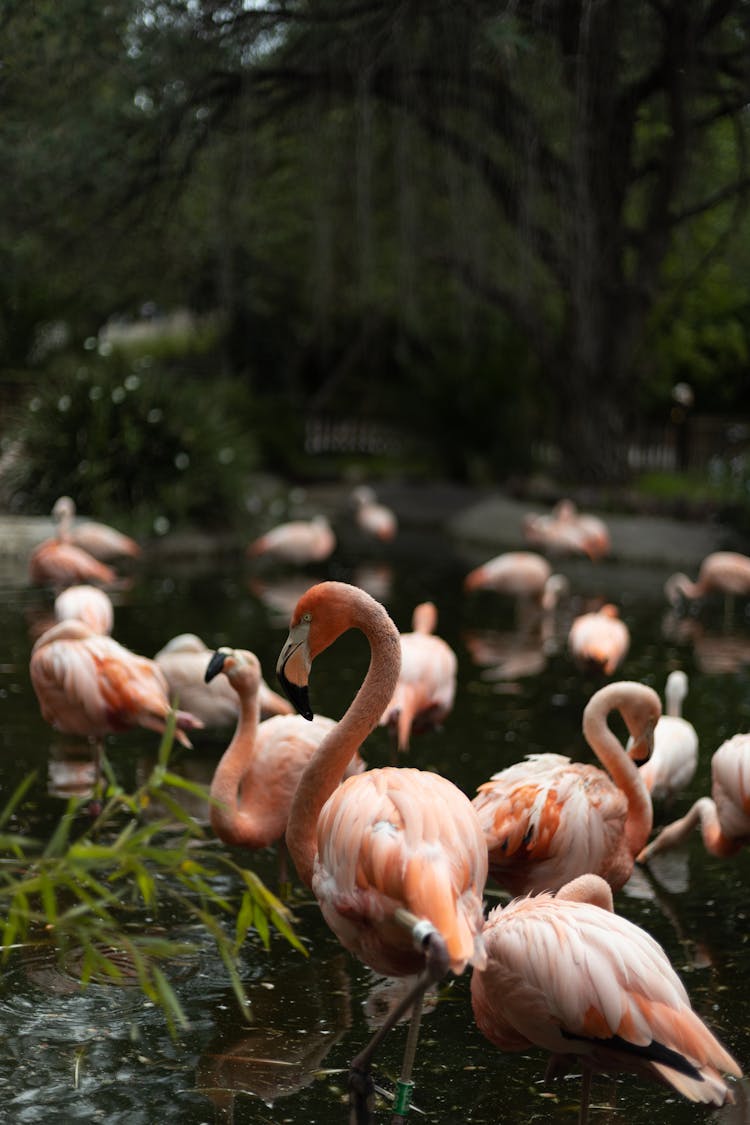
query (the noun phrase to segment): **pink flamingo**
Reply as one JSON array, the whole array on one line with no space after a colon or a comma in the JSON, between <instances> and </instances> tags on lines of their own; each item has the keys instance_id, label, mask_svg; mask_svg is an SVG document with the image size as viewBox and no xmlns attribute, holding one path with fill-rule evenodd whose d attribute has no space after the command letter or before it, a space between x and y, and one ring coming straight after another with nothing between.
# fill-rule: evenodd
<instances>
[{"instance_id":1,"label":"pink flamingo","mask_svg":"<svg viewBox=\"0 0 750 1125\"><path fill-rule=\"evenodd\" d=\"M353 1065L353 1084L367 1072L372 1051L396 1018L414 1005L401 1081L408 1081L416 1046L422 997L429 983L449 969L460 974L469 962L481 967L486 961L482 944L482 895L487 872L487 849L478 819L466 796L444 777L425 771L389 767L371 770L338 784L351 756L377 724L395 691L400 669L400 633L382 605L360 588L338 582L325 582L312 587L301 598L292 617L289 635L276 667L285 690L302 714L311 717L307 686L313 660L351 627L363 631L372 650L369 668L358 693L339 722L325 738L303 772L292 803L286 835L287 844L301 880L313 889L326 921L344 946L377 972L387 976L406 976L424 970L415 988Z\"/></svg>"},{"instance_id":2,"label":"pink flamingo","mask_svg":"<svg viewBox=\"0 0 750 1125\"><path fill-rule=\"evenodd\" d=\"M552 1053L548 1073L573 1060L583 1067L580 1122L587 1121L591 1076L596 1072L629 1071L667 1085L694 1102L721 1105L734 1102L734 1096L721 1073L741 1078L742 1070L692 1008L688 995L662 947L643 929L613 912L611 889L602 879L589 873L567 884L554 895L547 893L516 899L504 908L498 907L490 913L484 928L488 964L482 969L475 969L471 982L472 1007L479 1030L502 1051L525 1051L536 1045Z\"/></svg>"},{"instance_id":3,"label":"pink flamingo","mask_svg":"<svg viewBox=\"0 0 750 1125\"><path fill-rule=\"evenodd\" d=\"M702 599L712 592L718 592L730 596L744 596L750 594L750 557L736 552L714 552L705 557L700 566L697 581L693 583L688 576L680 572L671 575L665 584L665 593L669 602L673 605L678 605L681 598L692 600Z\"/></svg>"},{"instance_id":4,"label":"pink flamingo","mask_svg":"<svg viewBox=\"0 0 750 1125\"><path fill-rule=\"evenodd\" d=\"M68 619L50 628L34 643L30 663L31 680L44 719L59 731L95 739L99 745L105 735L127 730L138 726L161 732L171 711L166 680L158 666L148 658L135 654L110 637L98 634L82 621ZM188 712L177 711L176 739L189 748L190 743L185 731L200 728L203 724Z\"/></svg>"},{"instance_id":5,"label":"pink flamingo","mask_svg":"<svg viewBox=\"0 0 750 1125\"><path fill-rule=\"evenodd\" d=\"M412 632L400 634L401 660L401 672L393 696L380 720L380 725L396 729L399 751L408 750L411 731L420 732L439 726L452 709L456 690L457 658L452 648L441 638L433 634L437 624L437 610L433 602L424 602L414 608L412 620Z\"/></svg>"},{"instance_id":6,"label":"pink flamingo","mask_svg":"<svg viewBox=\"0 0 750 1125\"><path fill-rule=\"evenodd\" d=\"M523 530L525 538L530 545L546 549L553 553L585 554L594 561L609 553L611 546L610 533L604 521L590 513L580 513L573 501L564 498L554 508L551 513L546 515L530 513L523 518Z\"/></svg>"},{"instance_id":7,"label":"pink flamingo","mask_svg":"<svg viewBox=\"0 0 750 1125\"><path fill-rule=\"evenodd\" d=\"M336 537L326 517L319 515L309 520L295 520L277 526L252 542L247 549L247 555L251 558L266 556L276 560L299 565L326 560L336 548Z\"/></svg>"},{"instance_id":8,"label":"pink flamingo","mask_svg":"<svg viewBox=\"0 0 750 1125\"><path fill-rule=\"evenodd\" d=\"M230 727L236 724L239 712L238 695L226 677L216 677L207 683L205 679L206 668L213 652L196 634L184 633L171 638L153 657L166 677L171 697L177 699L180 705L202 720L205 728L212 729ZM261 717L292 714L293 708L286 699L272 690L261 676L259 691Z\"/></svg>"},{"instance_id":9,"label":"pink flamingo","mask_svg":"<svg viewBox=\"0 0 750 1125\"><path fill-rule=\"evenodd\" d=\"M60 589L71 585L96 583L102 585L113 585L117 580L117 574L112 568L99 561L83 549L71 543L62 541L56 538L49 538L35 547L29 559L29 577L32 584Z\"/></svg>"},{"instance_id":10,"label":"pink flamingo","mask_svg":"<svg viewBox=\"0 0 750 1125\"><path fill-rule=\"evenodd\" d=\"M320 743L336 724L332 719L317 714L310 723L299 714L277 715L259 723L261 673L258 658L249 651L221 648L213 654L204 670L206 682L214 682L221 672L238 700L239 714L235 732L215 771L209 793L214 802L209 816L216 835L226 843L253 849L263 848L282 840L286 830L290 806L300 775ZM364 771L365 763L356 751L344 772L346 777ZM282 870L282 883L287 880Z\"/></svg>"},{"instance_id":11,"label":"pink flamingo","mask_svg":"<svg viewBox=\"0 0 750 1125\"><path fill-rule=\"evenodd\" d=\"M51 513L58 524L58 537L85 550L91 555L103 562L123 556L137 557L142 553L139 544L132 538L105 524L89 520L76 523L76 507L74 502L69 496L62 496L56 502Z\"/></svg>"},{"instance_id":12,"label":"pink flamingo","mask_svg":"<svg viewBox=\"0 0 750 1125\"><path fill-rule=\"evenodd\" d=\"M573 619L568 636L568 646L573 659L584 669L597 671L607 675L612 675L623 661L629 648L630 634L627 625L620 619L617 607L611 604L605 604L599 610L583 614Z\"/></svg>"},{"instance_id":13,"label":"pink flamingo","mask_svg":"<svg viewBox=\"0 0 750 1125\"><path fill-rule=\"evenodd\" d=\"M698 758L698 737L693 725L681 716L682 703L687 695L688 681L686 674L680 670L674 670L668 675L665 690L665 712L658 721L654 733L654 747L650 758L640 768L640 774L653 799L671 802L678 793L690 783L696 771Z\"/></svg>"},{"instance_id":14,"label":"pink flamingo","mask_svg":"<svg viewBox=\"0 0 750 1125\"><path fill-rule=\"evenodd\" d=\"M111 634L114 621L114 611L112 601L104 591L97 587L89 585L76 585L65 588L56 598L54 605L54 615L57 622L72 618L83 621L95 632L101 634Z\"/></svg>"},{"instance_id":15,"label":"pink flamingo","mask_svg":"<svg viewBox=\"0 0 750 1125\"><path fill-rule=\"evenodd\" d=\"M684 816L663 828L659 833L637 856L638 862L645 863L655 854L677 846L685 840L695 826L699 824L705 848L712 854L719 857L729 857L738 853L750 840L750 733L739 733L722 743L713 755L711 762L712 796L699 798Z\"/></svg>"},{"instance_id":16,"label":"pink flamingo","mask_svg":"<svg viewBox=\"0 0 750 1125\"><path fill-rule=\"evenodd\" d=\"M662 711L659 696L649 687L629 680L607 684L593 695L583 711L583 735L605 770L555 754L536 754L499 772L481 786L473 801L487 842L490 875L514 894L557 889L579 875L591 872L601 875L616 891L631 877L635 857L647 840L653 823L652 801L635 762L651 753L654 729ZM628 753L606 722L610 712L619 711L634 740Z\"/></svg>"},{"instance_id":17,"label":"pink flamingo","mask_svg":"<svg viewBox=\"0 0 750 1125\"><path fill-rule=\"evenodd\" d=\"M352 492L352 500L355 506L355 520L360 529L370 536L383 541L390 541L394 539L398 530L398 522L395 513L387 506L378 502L375 491L368 486L360 486Z\"/></svg>"},{"instance_id":18,"label":"pink flamingo","mask_svg":"<svg viewBox=\"0 0 750 1125\"><path fill-rule=\"evenodd\" d=\"M468 573L464 580L464 589L468 592L479 590L489 590L534 602L544 608L552 609L556 605L559 595L567 589L567 580L559 575L553 575L551 566L545 558L537 553L524 551L512 551L496 556Z\"/></svg>"}]
</instances>

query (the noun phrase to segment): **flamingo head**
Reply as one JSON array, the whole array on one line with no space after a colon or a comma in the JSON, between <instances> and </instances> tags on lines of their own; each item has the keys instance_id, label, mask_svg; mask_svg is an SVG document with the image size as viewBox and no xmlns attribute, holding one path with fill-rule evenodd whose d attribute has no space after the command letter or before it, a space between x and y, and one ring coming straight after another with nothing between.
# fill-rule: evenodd
<instances>
[{"instance_id":1,"label":"flamingo head","mask_svg":"<svg viewBox=\"0 0 750 1125\"><path fill-rule=\"evenodd\" d=\"M247 690L251 689L257 691L261 678L261 668L257 657L252 652L222 647L212 654L209 660L204 677L205 682L209 683L218 675L223 672L238 691L243 687Z\"/></svg>"}]
</instances>

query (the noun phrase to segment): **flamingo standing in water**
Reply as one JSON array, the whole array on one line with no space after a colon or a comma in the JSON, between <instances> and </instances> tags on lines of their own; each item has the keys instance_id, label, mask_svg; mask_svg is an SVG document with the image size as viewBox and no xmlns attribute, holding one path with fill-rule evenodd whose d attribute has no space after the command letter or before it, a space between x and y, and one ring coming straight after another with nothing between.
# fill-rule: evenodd
<instances>
[{"instance_id":1,"label":"flamingo standing in water","mask_svg":"<svg viewBox=\"0 0 750 1125\"><path fill-rule=\"evenodd\" d=\"M82 621L69 618L49 629L34 643L30 663L31 680L44 719L58 731L95 739L99 747L104 736L139 726L161 732L171 711L166 679L153 661L132 652L110 637L98 634ZM178 711L175 736L182 745L189 747L190 743L185 731L202 727L201 721L188 712Z\"/></svg>"},{"instance_id":2,"label":"flamingo standing in water","mask_svg":"<svg viewBox=\"0 0 750 1125\"><path fill-rule=\"evenodd\" d=\"M579 875L591 872L601 875L616 891L628 881L637 855L647 840L654 820L650 796L635 762L651 754L654 729L662 711L658 695L650 687L631 681L619 681L604 686L591 697L583 712L583 734L605 770L555 754L534 754L500 772L481 786L473 802L488 844L490 875L514 894L557 889ZM606 722L613 710L620 712L634 740L628 753Z\"/></svg>"},{"instance_id":3,"label":"flamingo standing in water","mask_svg":"<svg viewBox=\"0 0 750 1125\"><path fill-rule=\"evenodd\" d=\"M53 517L58 524L58 537L83 549L100 561L104 562L124 556L135 558L141 554L141 547L134 539L103 523L87 520L76 522L76 505L70 497L62 496L56 502L52 511Z\"/></svg>"},{"instance_id":4,"label":"flamingo standing in water","mask_svg":"<svg viewBox=\"0 0 750 1125\"><path fill-rule=\"evenodd\" d=\"M606 524L600 518L588 513L580 513L572 500L562 499L547 516L530 512L523 519L523 532L528 543L554 553L584 554L595 561L608 554L611 548L610 534Z\"/></svg>"},{"instance_id":5,"label":"flamingo standing in water","mask_svg":"<svg viewBox=\"0 0 750 1125\"><path fill-rule=\"evenodd\" d=\"M568 635L568 647L573 658L580 667L610 675L614 673L626 656L630 642L630 634L627 625L620 619L617 607L611 604L605 604L598 610L580 615L573 620Z\"/></svg>"},{"instance_id":6,"label":"flamingo standing in water","mask_svg":"<svg viewBox=\"0 0 750 1125\"><path fill-rule=\"evenodd\" d=\"M309 520L295 520L277 526L253 541L247 548L246 555L250 558L266 556L275 560L299 565L326 560L336 548L336 537L326 516L318 515Z\"/></svg>"},{"instance_id":7,"label":"flamingo standing in water","mask_svg":"<svg viewBox=\"0 0 750 1125\"><path fill-rule=\"evenodd\" d=\"M698 758L698 737L693 725L682 717L681 710L688 688L688 678L682 670L674 670L668 675L665 690L665 712L659 720L654 731L654 747L650 758L640 768L640 774L653 799L671 802L678 793L690 783L696 771Z\"/></svg>"},{"instance_id":8,"label":"flamingo standing in water","mask_svg":"<svg viewBox=\"0 0 750 1125\"><path fill-rule=\"evenodd\" d=\"M559 596L568 589L567 579L560 575L553 574L551 565L544 557L534 552L522 551L512 551L496 556L469 572L464 579L464 591L489 590L515 597L521 601L530 602L545 609L554 609Z\"/></svg>"},{"instance_id":9,"label":"flamingo standing in water","mask_svg":"<svg viewBox=\"0 0 750 1125\"><path fill-rule=\"evenodd\" d=\"M208 663L203 660L206 682L214 682L221 672L238 702L239 715L235 732L214 773L209 794L214 801L210 813L211 824L217 836L226 843L253 849L263 848L282 840L286 830L290 806L301 773L322 740L335 725L334 720L318 715L310 722L298 714L277 715L259 723L261 672L258 658L250 651L222 648L212 654ZM362 772L366 765L356 751L346 769L346 777ZM281 882L287 881L282 866Z\"/></svg>"},{"instance_id":10,"label":"flamingo standing in water","mask_svg":"<svg viewBox=\"0 0 750 1125\"><path fill-rule=\"evenodd\" d=\"M401 659L401 671L394 694L380 720L380 725L396 729L398 751L408 750L411 731L420 732L439 726L452 709L456 692L457 660L455 652L444 640L433 634L437 624L437 610L433 602L423 602L414 608L412 620L412 632L400 635Z\"/></svg>"},{"instance_id":11,"label":"flamingo standing in water","mask_svg":"<svg viewBox=\"0 0 750 1125\"><path fill-rule=\"evenodd\" d=\"M368 535L383 541L390 541L394 539L398 530L398 522L395 513L388 507L378 501L374 490L368 486L360 486L352 492L352 500L355 506L355 520L360 529Z\"/></svg>"},{"instance_id":12,"label":"flamingo standing in water","mask_svg":"<svg viewBox=\"0 0 750 1125\"><path fill-rule=\"evenodd\" d=\"M489 915L484 930L488 964L473 971L470 998L480 1032L503 1051L525 1051L534 1045L552 1053L548 1074L567 1061L575 1060L583 1069L580 1123L587 1120L591 1076L598 1072L627 1071L664 1083L694 1102L719 1105L735 1101L722 1073L741 1078L742 1070L692 1008L686 991L662 947L644 930L613 912L611 888L603 879L589 873L565 885L554 895L547 893L516 899L504 908L498 906Z\"/></svg>"},{"instance_id":13,"label":"flamingo standing in water","mask_svg":"<svg viewBox=\"0 0 750 1125\"><path fill-rule=\"evenodd\" d=\"M450 969L460 974L469 963L482 967L486 961L482 941L482 897L487 871L487 850L478 817L465 795L447 779L426 771L389 767L371 770L339 784L343 771L357 748L377 724L395 691L400 669L400 640L397 628L382 605L359 588L341 582L323 582L304 593L292 616L290 633L276 667L285 690L302 714L311 717L307 688L310 669L315 658L351 627L363 631L370 645L371 659L365 679L343 717L324 739L301 776L292 805L285 838L301 880L313 889L326 921L344 946L375 971L387 976L407 976L425 969L417 984L352 1067L352 1084L367 1073L372 1050L404 1011L414 1007L401 1080L408 1081L416 1045L422 996L429 983Z\"/></svg>"},{"instance_id":14,"label":"flamingo standing in water","mask_svg":"<svg viewBox=\"0 0 750 1125\"><path fill-rule=\"evenodd\" d=\"M701 599L713 592L722 593L728 597L750 595L750 557L736 552L714 552L705 557L700 566L697 581L693 582L688 576L680 572L670 575L665 584L665 593L668 600L673 606L679 605L682 598L692 601Z\"/></svg>"},{"instance_id":15,"label":"flamingo standing in water","mask_svg":"<svg viewBox=\"0 0 750 1125\"><path fill-rule=\"evenodd\" d=\"M213 652L200 637L192 633L183 633L172 638L155 654L154 659L166 677L171 697L177 699L181 706L201 719L205 728L219 729L235 725L239 714L239 696L226 677L215 677L206 683L205 672ZM293 708L286 699L272 690L261 676L259 695L261 717L292 714Z\"/></svg>"},{"instance_id":16,"label":"flamingo standing in water","mask_svg":"<svg viewBox=\"0 0 750 1125\"><path fill-rule=\"evenodd\" d=\"M112 602L108 595L98 587L84 584L67 587L56 598L54 604L54 615L57 622L69 619L83 620L96 633L111 634L114 621L114 611Z\"/></svg>"},{"instance_id":17,"label":"flamingo standing in water","mask_svg":"<svg viewBox=\"0 0 750 1125\"><path fill-rule=\"evenodd\" d=\"M677 846L686 839L695 826L699 824L705 848L712 854L719 857L733 856L745 845L750 843L750 733L740 733L725 741L715 752L711 760L712 796L699 798L684 816L663 828L658 834L637 856L638 862L645 863L655 854Z\"/></svg>"}]
</instances>

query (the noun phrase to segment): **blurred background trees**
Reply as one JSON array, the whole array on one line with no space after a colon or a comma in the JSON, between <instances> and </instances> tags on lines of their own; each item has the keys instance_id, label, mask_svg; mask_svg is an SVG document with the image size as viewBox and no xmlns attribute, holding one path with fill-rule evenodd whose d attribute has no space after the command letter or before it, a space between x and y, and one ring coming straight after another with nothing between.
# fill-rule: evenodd
<instances>
[{"instance_id":1,"label":"blurred background trees","mask_svg":"<svg viewBox=\"0 0 750 1125\"><path fill-rule=\"evenodd\" d=\"M750 270L748 127L750 4L744 0L541 0L506 5L335 0L254 4L241 0L6 1L2 13L0 239L0 387L5 445L26 431L25 458L16 453L17 495L44 510L49 498L41 469L29 466L57 412L60 452L71 490L84 500L95 481L87 422L129 377L156 383L175 415L173 430L200 421L203 480L227 466L305 473L304 418L314 416L368 419L403 433L405 466L479 483L530 471L542 447L565 480L618 482L629 475L628 448L651 422L667 423L676 382L691 385L695 412L747 415ZM176 463L194 455L187 437L161 462L154 452L173 441L159 419L134 430L128 456L154 465L162 485ZM178 308L190 311L193 327L178 340L125 344L102 326L151 322ZM143 481L108 497L119 506L145 500ZM174 496L175 514L202 519L206 504ZM76 412L75 453L61 452ZM116 454L118 423L113 419L107 447ZM106 473L100 471L97 498L106 502Z\"/></svg>"}]
</instances>

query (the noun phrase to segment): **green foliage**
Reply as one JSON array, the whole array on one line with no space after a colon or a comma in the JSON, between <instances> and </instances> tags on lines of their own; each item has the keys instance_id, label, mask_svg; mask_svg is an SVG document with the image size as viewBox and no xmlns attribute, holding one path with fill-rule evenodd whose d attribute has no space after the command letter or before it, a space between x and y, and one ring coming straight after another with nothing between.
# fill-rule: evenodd
<instances>
[{"instance_id":1,"label":"green foliage","mask_svg":"<svg viewBox=\"0 0 750 1125\"><path fill-rule=\"evenodd\" d=\"M4 483L10 506L32 513L47 513L59 494L72 495L81 511L109 517L124 515L124 525L145 533L157 519L166 526L193 521L208 526L230 524L242 510L247 474L255 465L255 448L240 419L248 412L246 391L241 383L208 375L198 376L177 366L156 362L147 354L131 359L117 351L105 357L92 354L79 363L59 358L19 409L13 436L22 451Z\"/></svg>"},{"instance_id":2,"label":"green foliage","mask_svg":"<svg viewBox=\"0 0 750 1125\"><path fill-rule=\"evenodd\" d=\"M227 854L210 846L202 830L173 797L176 789L207 798L206 789L173 773L168 766L174 730L173 718L160 746L158 761L148 780L132 795L122 791L104 762L108 782L100 814L81 831L77 799L72 799L46 845L8 830L8 822L23 800L34 778L25 779L0 814L0 914L2 957L6 960L18 946L52 946L62 962L79 964L81 988L97 979L119 984L134 976L145 996L161 1008L172 1033L186 1022L179 998L169 979L169 969L197 951L193 943L164 936L160 919L178 917L211 934L243 1012L247 1004L238 965L239 953L245 941L253 937L268 949L272 927L302 954L306 951L294 933L290 911L253 873L238 866ZM172 817L146 821L144 813L156 802L170 811Z\"/></svg>"}]
</instances>

